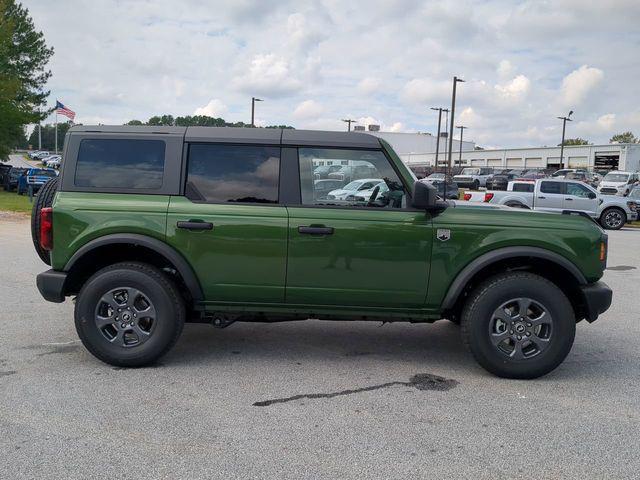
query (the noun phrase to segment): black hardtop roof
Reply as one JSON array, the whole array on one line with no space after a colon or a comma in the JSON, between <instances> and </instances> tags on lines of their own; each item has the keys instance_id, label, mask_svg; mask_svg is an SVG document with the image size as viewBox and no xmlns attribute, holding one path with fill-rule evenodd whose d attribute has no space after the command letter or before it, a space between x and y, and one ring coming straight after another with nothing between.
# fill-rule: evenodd
<instances>
[{"instance_id":1,"label":"black hardtop roof","mask_svg":"<svg viewBox=\"0 0 640 480\"><path fill-rule=\"evenodd\" d=\"M365 133L284 129L217 127L200 127L196 126L184 127L162 126L102 126L80 125L71 127L70 133L146 134L183 135L186 142L243 143L270 144L275 145L359 148L380 148L380 143L377 137Z\"/></svg>"}]
</instances>

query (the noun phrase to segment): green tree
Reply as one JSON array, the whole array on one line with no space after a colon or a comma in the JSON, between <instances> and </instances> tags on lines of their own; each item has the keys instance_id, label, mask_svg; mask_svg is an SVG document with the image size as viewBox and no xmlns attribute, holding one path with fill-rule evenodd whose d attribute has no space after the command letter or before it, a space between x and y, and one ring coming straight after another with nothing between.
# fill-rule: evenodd
<instances>
[{"instance_id":1,"label":"green tree","mask_svg":"<svg viewBox=\"0 0 640 480\"><path fill-rule=\"evenodd\" d=\"M144 125L144 123L142 121L134 119L135 120L131 120L124 125L130 125L137 126Z\"/></svg>"},{"instance_id":2,"label":"green tree","mask_svg":"<svg viewBox=\"0 0 640 480\"><path fill-rule=\"evenodd\" d=\"M12 148L17 147L24 137L24 126L30 123L36 123L44 119L49 112L44 108L49 92L43 89L51 75L51 71L44 69L53 53L53 48L47 47L42 32L37 31L27 9L13 0L0 0L0 158L5 158Z\"/></svg>"},{"instance_id":3,"label":"green tree","mask_svg":"<svg viewBox=\"0 0 640 480\"><path fill-rule=\"evenodd\" d=\"M44 150L53 151L55 147L55 124L48 124L35 127L28 140L28 144L33 148L38 148L38 128L42 128L41 138L42 140L42 149ZM64 142L64 138L68 130L72 126L72 122L66 122L64 123L58 123L58 147L61 148Z\"/></svg>"},{"instance_id":4,"label":"green tree","mask_svg":"<svg viewBox=\"0 0 640 480\"><path fill-rule=\"evenodd\" d=\"M640 143L640 139L637 138L631 131L627 131L622 133L616 134L612 136L609 142L612 143Z\"/></svg>"},{"instance_id":5,"label":"green tree","mask_svg":"<svg viewBox=\"0 0 640 480\"><path fill-rule=\"evenodd\" d=\"M564 144L565 146L578 145L589 145L589 141L581 138L569 138L564 140ZM562 144L558 144L559 147Z\"/></svg>"}]
</instances>

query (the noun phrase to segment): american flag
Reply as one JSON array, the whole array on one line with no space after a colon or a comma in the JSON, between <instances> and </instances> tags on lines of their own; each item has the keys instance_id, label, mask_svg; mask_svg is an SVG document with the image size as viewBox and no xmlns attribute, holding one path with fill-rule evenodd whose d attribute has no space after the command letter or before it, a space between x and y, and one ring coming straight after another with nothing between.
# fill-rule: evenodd
<instances>
[{"instance_id":1,"label":"american flag","mask_svg":"<svg viewBox=\"0 0 640 480\"><path fill-rule=\"evenodd\" d=\"M66 107L60 102L56 100L56 103L55 112L66 116L72 121L74 120L75 116L75 112L71 110Z\"/></svg>"}]
</instances>

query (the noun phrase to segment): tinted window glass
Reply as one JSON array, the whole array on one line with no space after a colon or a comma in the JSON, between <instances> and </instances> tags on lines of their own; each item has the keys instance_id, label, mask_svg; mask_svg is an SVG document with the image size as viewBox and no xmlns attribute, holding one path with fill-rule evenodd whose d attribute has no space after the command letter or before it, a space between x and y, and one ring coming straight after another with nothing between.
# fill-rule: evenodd
<instances>
[{"instance_id":1,"label":"tinted window glass","mask_svg":"<svg viewBox=\"0 0 640 480\"><path fill-rule=\"evenodd\" d=\"M122 189L156 189L162 187L165 152L165 142L158 140L115 139L86 139L81 141L77 160L75 176L75 185L81 187L113 188Z\"/></svg>"},{"instance_id":2,"label":"tinted window glass","mask_svg":"<svg viewBox=\"0 0 640 480\"><path fill-rule=\"evenodd\" d=\"M252 203L278 203L278 192L280 149L276 147L256 146L241 146L206 144L194 144L189 147L187 186L187 195L190 199L219 203L235 202Z\"/></svg>"},{"instance_id":3,"label":"tinted window glass","mask_svg":"<svg viewBox=\"0 0 640 480\"><path fill-rule=\"evenodd\" d=\"M580 184L574 183L566 183L566 194L568 195L580 197L584 198L588 198L590 193L593 193L585 186Z\"/></svg>"},{"instance_id":4,"label":"tinted window glass","mask_svg":"<svg viewBox=\"0 0 640 480\"><path fill-rule=\"evenodd\" d=\"M512 190L512 191L523 192L533 192L534 190L534 184L532 183L514 183Z\"/></svg>"},{"instance_id":5,"label":"tinted window glass","mask_svg":"<svg viewBox=\"0 0 640 480\"><path fill-rule=\"evenodd\" d=\"M300 148L299 153L302 203L306 205L329 205L352 206L379 208L403 208L406 203L406 193L401 181L382 152L378 151L333 149ZM327 160L339 161L341 167L337 170L328 174L328 179L336 182L330 187L319 179L316 166Z\"/></svg>"},{"instance_id":6,"label":"tinted window glass","mask_svg":"<svg viewBox=\"0 0 640 480\"><path fill-rule=\"evenodd\" d=\"M541 184L540 190L542 193L555 194L561 194L562 192L562 182L542 181Z\"/></svg>"}]
</instances>

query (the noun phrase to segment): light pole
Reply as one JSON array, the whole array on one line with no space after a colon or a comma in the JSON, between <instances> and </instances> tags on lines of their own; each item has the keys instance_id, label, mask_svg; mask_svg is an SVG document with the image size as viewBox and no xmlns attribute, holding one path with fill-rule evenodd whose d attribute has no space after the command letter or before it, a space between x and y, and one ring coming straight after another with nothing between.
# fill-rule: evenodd
<instances>
[{"instance_id":1,"label":"light pole","mask_svg":"<svg viewBox=\"0 0 640 480\"><path fill-rule=\"evenodd\" d=\"M565 117L557 117L558 119L563 120L562 136L561 147L560 160L560 164L561 168L565 168L564 164L563 163L563 154L565 138L566 124L567 121L572 121L570 118L574 111L570 111L568 115Z\"/></svg>"},{"instance_id":2,"label":"light pole","mask_svg":"<svg viewBox=\"0 0 640 480\"><path fill-rule=\"evenodd\" d=\"M342 119L343 122L347 123L348 127L348 132L352 131L351 130L351 124L353 123L357 123L357 121L352 119Z\"/></svg>"},{"instance_id":3,"label":"light pole","mask_svg":"<svg viewBox=\"0 0 640 480\"><path fill-rule=\"evenodd\" d=\"M459 161L458 166L461 167L462 163L462 151L463 133L464 129L465 129L469 128L465 126L457 126L456 128L460 129L460 134L459 153Z\"/></svg>"},{"instance_id":4,"label":"light pole","mask_svg":"<svg viewBox=\"0 0 640 480\"><path fill-rule=\"evenodd\" d=\"M254 127L255 127L255 123L254 119L255 115L255 102L260 102L264 100L254 97L252 97L251 116L251 126Z\"/></svg>"},{"instance_id":5,"label":"light pole","mask_svg":"<svg viewBox=\"0 0 640 480\"><path fill-rule=\"evenodd\" d=\"M451 174L452 152L452 141L453 139L452 134L454 127L455 108L456 96L456 88L458 82L464 82L464 80L460 79L455 75L453 78L452 102L451 109L451 113L449 133L448 152L447 167L448 165L448 173Z\"/></svg>"},{"instance_id":6,"label":"light pole","mask_svg":"<svg viewBox=\"0 0 640 480\"><path fill-rule=\"evenodd\" d=\"M442 113L443 111L448 112L448 110L441 107L431 107L431 110L438 111L438 118L437 137L435 157L435 170L437 171L438 164L439 150L440 139L441 129L441 121Z\"/></svg>"}]
</instances>

